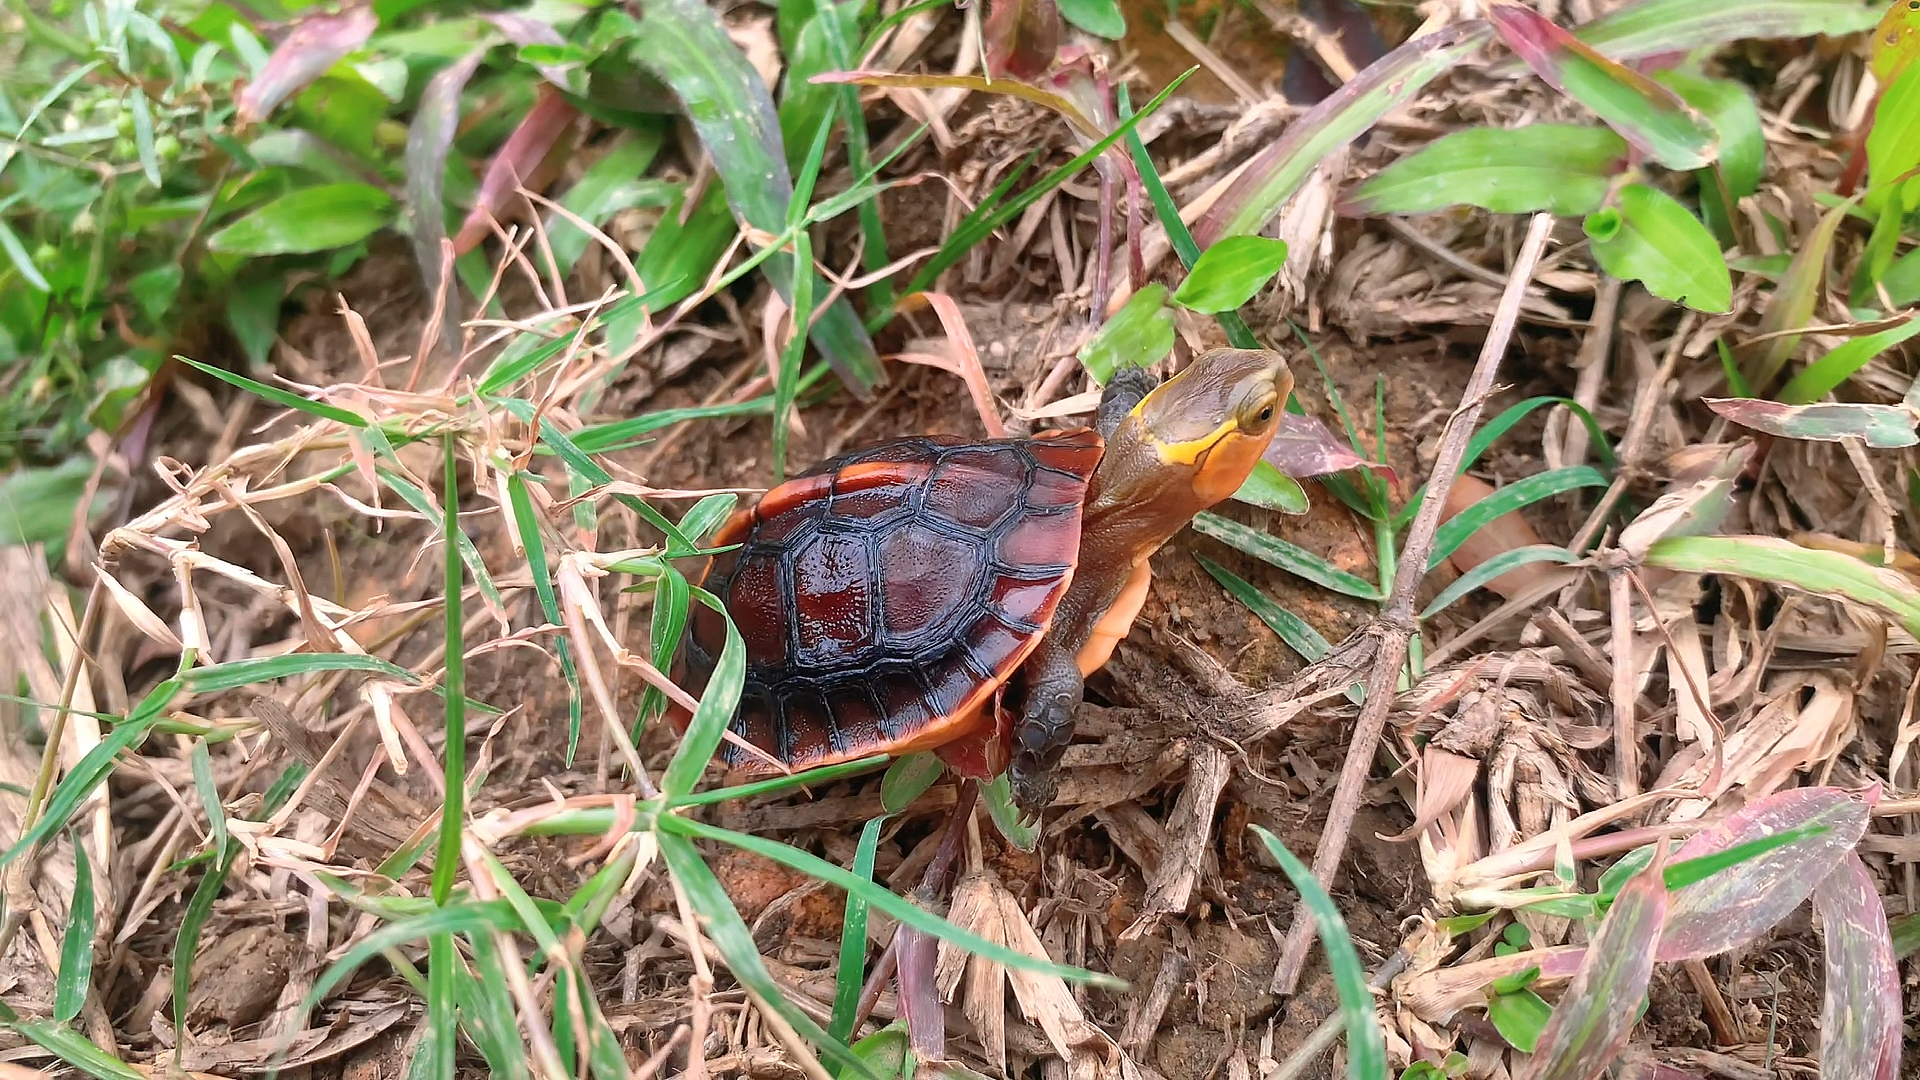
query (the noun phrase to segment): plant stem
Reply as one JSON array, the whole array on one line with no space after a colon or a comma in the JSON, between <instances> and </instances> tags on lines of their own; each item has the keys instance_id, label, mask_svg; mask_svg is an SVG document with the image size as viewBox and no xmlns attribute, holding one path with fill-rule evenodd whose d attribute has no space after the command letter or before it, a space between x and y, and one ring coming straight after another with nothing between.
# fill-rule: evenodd
<instances>
[{"instance_id":1,"label":"plant stem","mask_svg":"<svg viewBox=\"0 0 1920 1080\"><path fill-rule=\"evenodd\" d=\"M1385 607L1367 632L1376 639L1376 652L1366 685L1366 697L1314 859L1315 878L1325 888L1339 865L1370 773L1412 635L1418 630L1413 617L1414 599L1432 549L1440 513L1487 399L1495 385L1499 365L1515 329L1526 288L1541 258L1554 218L1545 213L1534 215L1459 408L1448 421L1425 493L1399 558L1394 588ZM1297 908L1271 987L1276 994L1291 995L1313 941L1314 923L1303 902Z\"/></svg>"}]
</instances>

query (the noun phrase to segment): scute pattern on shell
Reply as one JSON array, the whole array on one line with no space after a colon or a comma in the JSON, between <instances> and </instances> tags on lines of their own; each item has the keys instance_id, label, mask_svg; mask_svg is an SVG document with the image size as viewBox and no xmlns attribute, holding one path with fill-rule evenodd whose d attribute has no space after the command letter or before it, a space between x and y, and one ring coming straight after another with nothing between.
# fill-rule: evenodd
<instances>
[{"instance_id":1,"label":"scute pattern on shell","mask_svg":"<svg viewBox=\"0 0 1920 1080\"><path fill-rule=\"evenodd\" d=\"M743 739L797 769L942 741L943 727L1009 677L1044 632L1071 575L1079 544L1082 503L1103 444L1096 433L1080 429L984 443L931 435L895 441L838 457L767 493L756 506L737 511L714 538L714 546L741 545L712 559L701 584L722 601L742 635L749 662L745 688L731 728ZM703 689L726 633L719 614L696 603L684 656L689 690ZM728 743L721 750L727 764L759 772L766 764Z\"/></svg>"}]
</instances>

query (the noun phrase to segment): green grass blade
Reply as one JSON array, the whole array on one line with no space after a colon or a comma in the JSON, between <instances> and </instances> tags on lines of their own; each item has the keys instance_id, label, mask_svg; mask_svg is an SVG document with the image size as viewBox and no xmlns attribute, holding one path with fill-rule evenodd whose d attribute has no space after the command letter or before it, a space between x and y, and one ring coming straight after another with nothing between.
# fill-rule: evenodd
<instances>
[{"instance_id":1,"label":"green grass blade","mask_svg":"<svg viewBox=\"0 0 1920 1080\"><path fill-rule=\"evenodd\" d=\"M1501 487L1445 522L1436 531L1433 550L1428 563L1429 570L1437 567L1477 531L1500 516L1551 497L1584 487L1606 487L1610 483L1605 476L1591 466L1577 465L1543 472Z\"/></svg>"},{"instance_id":2,"label":"green grass blade","mask_svg":"<svg viewBox=\"0 0 1920 1080\"><path fill-rule=\"evenodd\" d=\"M1001 836L1018 850L1030 853L1037 849L1041 836L1039 818L1026 819L1013 801L1010 778L1005 771L980 786L980 798L988 810L990 819Z\"/></svg>"},{"instance_id":3,"label":"green grass blade","mask_svg":"<svg viewBox=\"0 0 1920 1080\"><path fill-rule=\"evenodd\" d=\"M859 1058L786 999L764 965L750 931L727 894L686 836L660 829L656 834L662 856L673 876L686 892L687 900L735 978L762 1009L776 1013L845 1072L850 1071L866 1080L878 1080Z\"/></svg>"},{"instance_id":4,"label":"green grass blade","mask_svg":"<svg viewBox=\"0 0 1920 1080\"><path fill-rule=\"evenodd\" d=\"M441 522L445 549L443 587L445 657L444 690L444 805L431 882L434 903L447 905L460 867L466 781L465 764L464 653L462 597L463 589L463 556L453 538L463 535L458 524L458 477L454 438L448 437L443 444L444 515ZM446 992L447 1077L451 1075L452 1052L451 991ZM446 958L453 959L451 936L441 933L429 944L433 951L444 938ZM442 965L435 961L429 977L437 982ZM436 1038L442 1026L431 1022L429 1039Z\"/></svg>"},{"instance_id":5,"label":"green grass blade","mask_svg":"<svg viewBox=\"0 0 1920 1080\"><path fill-rule=\"evenodd\" d=\"M1422 620L1431 619L1464 596L1516 567L1540 562L1573 563L1577 557L1566 548L1552 545L1530 545L1503 552L1468 571L1446 587L1419 615Z\"/></svg>"},{"instance_id":6,"label":"green grass blade","mask_svg":"<svg viewBox=\"0 0 1920 1080\"><path fill-rule=\"evenodd\" d=\"M487 1062L490 1074L503 1080L525 1080L529 1075L527 1050L521 1036L500 952L489 933L475 933L467 938L477 978L460 980L456 988L462 1025Z\"/></svg>"},{"instance_id":7,"label":"green grass blade","mask_svg":"<svg viewBox=\"0 0 1920 1080\"><path fill-rule=\"evenodd\" d=\"M611 474L578 448L550 417L541 417L541 442L560 457L571 473L576 474L590 487L598 487L612 482ZM622 494L615 499L635 512L648 524L661 531L668 540L668 557L676 558L694 554L697 548L681 534L677 527L643 499ZM530 403L517 399L500 403L512 414L524 421L531 421L534 410Z\"/></svg>"},{"instance_id":8,"label":"green grass blade","mask_svg":"<svg viewBox=\"0 0 1920 1080\"><path fill-rule=\"evenodd\" d=\"M0 868L4 868L23 853L34 848L56 832L66 827L79 806L108 775L118 754L140 743L181 690L181 681L174 679L162 683L146 696L123 723L118 724L59 781L34 824L0 858Z\"/></svg>"},{"instance_id":9,"label":"green grass blade","mask_svg":"<svg viewBox=\"0 0 1920 1080\"><path fill-rule=\"evenodd\" d=\"M542 616L549 624L562 625L562 615L557 600L539 522L531 499L526 473L516 471L509 475L507 481L509 500ZM556 656L569 692L568 739L566 761L570 767L574 759L583 721L583 694L569 639L563 635L555 642Z\"/></svg>"},{"instance_id":10,"label":"green grass blade","mask_svg":"<svg viewBox=\"0 0 1920 1080\"><path fill-rule=\"evenodd\" d=\"M56 979L53 1017L57 1022L66 1023L78 1016L87 997L93 966L96 919L94 887L91 861L76 830L72 838L75 860L75 874L68 922L62 931L61 949Z\"/></svg>"},{"instance_id":11,"label":"green grass blade","mask_svg":"<svg viewBox=\"0 0 1920 1080\"><path fill-rule=\"evenodd\" d=\"M1334 978L1347 1031L1347 1076L1353 1080L1380 1080L1387 1076L1384 1039L1375 1016L1374 1003L1359 957L1344 922L1332 900L1318 884L1311 871L1270 832L1254 824L1253 831L1279 863L1312 914Z\"/></svg>"},{"instance_id":12,"label":"green grass blade","mask_svg":"<svg viewBox=\"0 0 1920 1080\"><path fill-rule=\"evenodd\" d=\"M723 615L727 628L726 638L715 667L693 717L662 779L662 792L670 799L682 798L692 791L720 744L737 707L746 672L746 661L742 639L719 601L704 590L693 590L695 598Z\"/></svg>"},{"instance_id":13,"label":"green grass blade","mask_svg":"<svg viewBox=\"0 0 1920 1080\"><path fill-rule=\"evenodd\" d=\"M465 980L451 933L432 934L428 939L427 1030L410 1064L409 1076L418 1080L453 1080L456 1043L456 984Z\"/></svg>"},{"instance_id":14,"label":"green grass blade","mask_svg":"<svg viewBox=\"0 0 1920 1080\"><path fill-rule=\"evenodd\" d=\"M664 815L658 819L663 849L668 835L676 834L718 841L770 859L824 881L860 898L897 921L955 945L970 953L1009 967L1052 975L1066 980L1112 989L1122 989L1126 984L1116 977L1047 961L995 944L917 906L870 881L866 881L825 860L776 841L724 829L676 815Z\"/></svg>"},{"instance_id":15,"label":"green grass blade","mask_svg":"<svg viewBox=\"0 0 1920 1080\"><path fill-rule=\"evenodd\" d=\"M195 742L190 755L190 768L197 794L208 817L211 847L215 852L224 851L228 840L227 820L213 776L209 750L204 739Z\"/></svg>"},{"instance_id":16,"label":"green grass blade","mask_svg":"<svg viewBox=\"0 0 1920 1080\"><path fill-rule=\"evenodd\" d=\"M1776 397L1780 402L1789 405L1814 403L1820 400L1882 352L1920 333L1920 317L1914 317L1893 328L1847 341L1812 363L1790 379Z\"/></svg>"},{"instance_id":17,"label":"green grass blade","mask_svg":"<svg viewBox=\"0 0 1920 1080\"><path fill-rule=\"evenodd\" d=\"M189 670L180 679L183 688L192 694L203 694L319 672L342 671L364 671L412 684L419 684L419 678L411 672L381 658L364 654L336 653L320 654L300 653L235 661Z\"/></svg>"},{"instance_id":18,"label":"green grass blade","mask_svg":"<svg viewBox=\"0 0 1920 1080\"><path fill-rule=\"evenodd\" d=\"M835 994L828 1032L831 1038L842 1043L848 1042L853 1034L856 1007L863 984L867 937L867 904L850 893L845 902L842 936L836 973ZM857 877L872 881L880 832L887 818L883 816L869 820L863 828L851 871Z\"/></svg>"},{"instance_id":19,"label":"green grass blade","mask_svg":"<svg viewBox=\"0 0 1920 1080\"><path fill-rule=\"evenodd\" d=\"M1052 171L1021 193L976 219L957 228L942 247L915 275L905 290L908 295L923 290L932 284L942 272L954 265L978 242L1076 174L1135 129L1139 122L1154 112L1198 69L1194 67L1173 80L1138 113L1123 120L1113 132L1102 138L1066 164Z\"/></svg>"},{"instance_id":20,"label":"green grass blade","mask_svg":"<svg viewBox=\"0 0 1920 1080\"><path fill-rule=\"evenodd\" d=\"M652 661L656 668L667 670L683 635L688 617L691 593L685 576L668 564L656 579L650 622L650 640ZM633 741L638 742L642 728L663 710L666 704L665 695L657 688L649 685L643 693L632 735Z\"/></svg>"},{"instance_id":21,"label":"green grass blade","mask_svg":"<svg viewBox=\"0 0 1920 1080\"><path fill-rule=\"evenodd\" d=\"M202 930L239 852L238 844L215 852L213 860L198 883L181 919L172 959L173 1019L177 1033L186 1031L186 1018L192 979L192 968Z\"/></svg>"},{"instance_id":22,"label":"green grass blade","mask_svg":"<svg viewBox=\"0 0 1920 1080\"><path fill-rule=\"evenodd\" d=\"M309 400L291 392L175 354L175 359L206 374L253 394L269 402L299 411L318 418L331 420L356 428L368 427L368 422L357 413L322 402Z\"/></svg>"},{"instance_id":23,"label":"green grass blade","mask_svg":"<svg viewBox=\"0 0 1920 1080\"><path fill-rule=\"evenodd\" d=\"M427 938L439 933L470 934L494 930L513 932L523 929L519 917L505 900L451 904L393 921L361 939L325 971L316 981L303 1000L301 1012L308 1012L356 971L360 965L388 950Z\"/></svg>"},{"instance_id":24,"label":"green grass blade","mask_svg":"<svg viewBox=\"0 0 1920 1080\"><path fill-rule=\"evenodd\" d=\"M902 755L891 763L882 779L880 792L883 809L890 814L903 810L936 782L945 771L945 764L931 750Z\"/></svg>"},{"instance_id":25,"label":"green grass blade","mask_svg":"<svg viewBox=\"0 0 1920 1080\"><path fill-rule=\"evenodd\" d=\"M1331 645L1322 635L1303 619L1267 597L1246 581L1212 560L1197 554L1195 558L1210 575L1250 610L1291 648L1309 663L1318 661L1330 651Z\"/></svg>"},{"instance_id":26,"label":"green grass blade","mask_svg":"<svg viewBox=\"0 0 1920 1080\"><path fill-rule=\"evenodd\" d=\"M1335 592L1370 602L1379 602L1382 598L1377 586L1355 575L1339 569L1320 556L1291 543L1208 511L1196 516L1192 525L1196 531L1220 541L1235 549Z\"/></svg>"},{"instance_id":27,"label":"green grass blade","mask_svg":"<svg viewBox=\"0 0 1920 1080\"><path fill-rule=\"evenodd\" d=\"M703 498L687 511L679 524L681 530L689 539L697 544L705 542L707 537L731 515L738 502L738 496L733 493L718 493Z\"/></svg>"},{"instance_id":28,"label":"green grass blade","mask_svg":"<svg viewBox=\"0 0 1920 1080\"><path fill-rule=\"evenodd\" d=\"M504 602L471 537L454 521L451 526L451 534L445 538L471 574L483 596L497 608L504 609ZM393 470L376 466L376 472L380 479L415 510L431 521L442 517L442 513L427 493ZM450 489L448 500L453 497Z\"/></svg>"},{"instance_id":29,"label":"green grass blade","mask_svg":"<svg viewBox=\"0 0 1920 1080\"><path fill-rule=\"evenodd\" d=\"M801 772L733 786L692 793L671 801L673 807L708 805L739 799L753 798L810 785L819 785L845 777L870 771L889 759L886 754L875 754L866 757Z\"/></svg>"},{"instance_id":30,"label":"green grass blade","mask_svg":"<svg viewBox=\"0 0 1920 1080\"><path fill-rule=\"evenodd\" d=\"M101 1080L148 1080L148 1075L133 1069L65 1025L46 1021L30 1021L8 1020L8 1026L69 1064Z\"/></svg>"},{"instance_id":31,"label":"green grass blade","mask_svg":"<svg viewBox=\"0 0 1920 1080\"><path fill-rule=\"evenodd\" d=\"M573 433L573 442L583 453L596 454L629 448L638 444L641 437L671 425L693 420L726 418L769 414L772 410L773 398L769 395L742 402L662 410L622 420L585 426Z\"/></svg>"}]
</instances>

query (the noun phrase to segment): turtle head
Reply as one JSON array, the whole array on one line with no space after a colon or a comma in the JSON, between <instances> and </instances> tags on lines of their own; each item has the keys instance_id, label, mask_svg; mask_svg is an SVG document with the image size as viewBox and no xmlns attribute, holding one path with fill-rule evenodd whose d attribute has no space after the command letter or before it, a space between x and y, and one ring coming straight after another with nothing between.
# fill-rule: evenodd
<instances>
[{"instance_id":1,"label":"turtle head","mask_svg":"<svg viewBox=\"0 0 1920 1080\"><path fill-rule=\"evenodd\" d=\"M1096 481L1095 505L1105 508L1127 507L1132 513L1165 519L1156 530L1164 541L1196 514L1231 496L1246 480L1273 439L1294 380L1280 353L1263 350L1218 349L1202 354L1185 369L1147 394L1119 424L1108 444Z\"/></svg>"}]
</instances>

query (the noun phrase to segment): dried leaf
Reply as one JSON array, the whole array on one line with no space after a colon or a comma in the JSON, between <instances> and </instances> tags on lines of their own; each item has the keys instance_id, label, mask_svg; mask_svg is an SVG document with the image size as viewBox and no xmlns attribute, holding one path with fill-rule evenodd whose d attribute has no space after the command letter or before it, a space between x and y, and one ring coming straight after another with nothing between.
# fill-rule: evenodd
<instances>
[{"instance_id":1,"label":"dried leaf","mask_svg":"<svg viewBox=\"0 0 1920 1080\"><path fill-rule=\"evenodd\" d=\"M1096 141L1106 134L1071 100L1059 94L1022 82L970 75L908 73L866 70L825 72L812 77L810 82L821 84L843 84L895 88L934 89L961 89L982 93L1002 94L1019 98L1053 111L1064 118L1083 136Z\"/></svg>"},{"instance_id":2,"label":"dried leaf","mask_svg":"<svg viewBox=\"0 0 1920 1080\"><path fill-rule=\"evenodd\" d=\"M352 7L337 14L318 12L304 16L285 40L273 52L258 77L237 97L235 121L239 127L261 122L283 102L315 81L338 61L363 46L380 22L371 7Z\"/></svg>"},{"instance_id":3,"label":"dried leaf","mask_svg":"<svg viewBox=\"0 0 1920 1080\"><path fill-rule=\"evenodd\" d=\"M1822 922L1825 958L1823 1003L1820 1022L1822 1075L1893 1080L1897 1075L1902 1042L1901 989L1885 907L1867 870L1858 855L1850 852L1813 892L1813 904Z\"/></svg>"}]
</instances>

